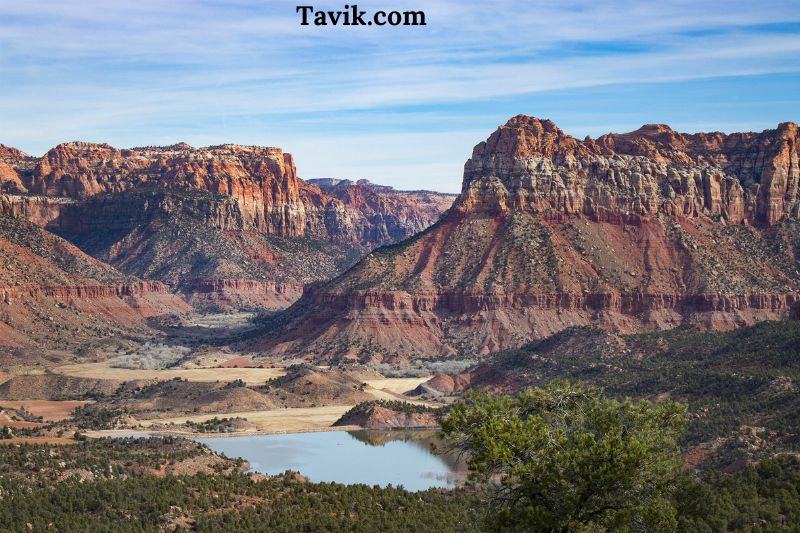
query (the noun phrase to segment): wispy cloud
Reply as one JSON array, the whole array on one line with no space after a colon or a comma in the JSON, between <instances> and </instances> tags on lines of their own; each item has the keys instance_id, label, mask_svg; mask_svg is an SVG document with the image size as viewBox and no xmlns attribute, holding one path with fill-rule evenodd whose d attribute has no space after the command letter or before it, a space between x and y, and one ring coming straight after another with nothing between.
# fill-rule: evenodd
<instances>
[{"instance_id":1,"label":"wispy cloud","mask_svg":"<svg viewBox=\"0 0 800 533\"><path fill-rule=\"evenodd\" d=\"M693 98L687 84L703 84L702 80L729 79L730 91L750 94L741 77L756 80L779 76L781 85L800 79L800 15L790 2L663 1L467 2L461 0L357 2L362 9L424 9L429 23L425 28L301 28L292 2L260 0L37 1L0 3L0 141L37 153L60 141L77 138L129 145L184 139L199 144L205 140L292 145L305 176L344 174L388 180L399 186L415 187L432 182L456 190L462 163L474 143L514 112L558 111L557 121L586 126L575 134L594 133L592 113L580 115L559 101L563 94L575 94L575 108L630 107L628 85L674 87L647 110L660 119L682 119L686 106L696 105L693 125L721 115L713 106L719 95ZM760 126L748 110L729 105L725 124ZM785 95L765 93L763 97L788 114L798 107L786 106ZM608 125L636 126L619 115ZM345 4L326 1L319 6L334 10ZM763 103L753 101L752 109L764 110ZM601 88L617 86L616 96ZM358 142L367 148L358 156Z\"/></svg>"}]
</instances>

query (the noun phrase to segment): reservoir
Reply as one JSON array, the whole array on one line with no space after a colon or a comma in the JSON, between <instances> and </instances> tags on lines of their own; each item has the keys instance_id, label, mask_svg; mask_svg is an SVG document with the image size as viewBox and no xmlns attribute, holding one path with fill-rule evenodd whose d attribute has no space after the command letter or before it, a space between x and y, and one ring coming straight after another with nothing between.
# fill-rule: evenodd
<instances>
[{"instance_id":1,"label":"reservoir","mask_svg":"<svg viewBox=\"0 0 800 533\"><path fill-rule=\"evenodd\" d=\"M251 471L271 475L280 474L288 470L298 471L314 482L330 482L387 486L402 486L408 490L415 491L436 487L453 487L464 479L464 467L453 454L443 453L437 431L425 430L363 430L349 432L341 431L194 439L229 457L242 457L250 463ZM433 443L437 448L437 454L430 449Z\"/></svg>"}]
</instances>

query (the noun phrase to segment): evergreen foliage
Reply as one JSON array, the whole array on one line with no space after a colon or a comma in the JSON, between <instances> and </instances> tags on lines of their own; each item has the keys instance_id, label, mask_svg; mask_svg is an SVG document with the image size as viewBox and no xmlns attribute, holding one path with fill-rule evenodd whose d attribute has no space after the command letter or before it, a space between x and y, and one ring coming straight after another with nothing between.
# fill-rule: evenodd
<instances>
[{"instance_id":1,"label":"evergreen foliage","mask_svg":"<svg viewBox=\"0 0 800 533\"><path fill-rule=\"evenodd\" d=\"M488 499L487 529L494 531L670 531L676 526L677 512L671 500L681 474L681 457L677 442L685 426L685 406L669 401L654 404L646 401L617 400L605 397L600 389L562 382L555 382L543 388L523 390L515 396L469 395L465 401L454 406L443 425L444 432L456 446L469 454L468 462L473 478L487 489Z\"/></svg>"}]
</instances>

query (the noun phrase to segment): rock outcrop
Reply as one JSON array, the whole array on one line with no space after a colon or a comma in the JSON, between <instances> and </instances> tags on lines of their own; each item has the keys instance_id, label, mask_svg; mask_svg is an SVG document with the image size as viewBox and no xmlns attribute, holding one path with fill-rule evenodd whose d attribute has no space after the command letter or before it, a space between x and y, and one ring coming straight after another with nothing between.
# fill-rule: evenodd
<instances>
[{"instance_id":1,"label":"rock outcrop","mask_svg":"<svg viewBox=\"0 0 800 533\"><path fill-rule=\"evenodd\" d=\"M439 427L439 414L436 409L399 401L370 401L358 405L351 409L335 422L332 426L359 426L366 429L432 428Z\"/></svg>"},{"instance_id":2,"label":"rock outcrop","mask_svg":"<svg viewBox=\"0 0 800 533\"><path fill-rule=\"evenodd\" d=\"M17 149L0 144L0 192L8 191L12 192L27 193L28 191L17 170L30 170L33 165L33 159L23 152Z\"/></svg>"},{"instance_id":3,"label":"rock outcrop","mask_svg":"<svg viewBox=\"0 0 800 533\"><path fill-rule=\"evenodd\" d=\"M59 145L37 160L3 145L0 155L0 183L6 193L25 193L41 197L77 200L103 196L102 202L114 202L114 193L133 191L145 192L154 190L201 191L210 195L196 200L216 200L226 204L223 212L208 212L209 223L221 229L239 229L243 226L252 227L263 233L281 237L315 237L372 247L407 237L433 223L450 205L455 196L424 191L404 192L360 181L336 180L338 186L327 186L333 180L314 180L306 182L298 178L293 157L278 148L226 145L195 149L182 143L166 147L120 149L104 144L73 142ZM69 225L73 216L69 214L59 224ZM98 217L94 224L106 224L106 217Z\"/></svg>"},{"instance_id":4,"label":"rock outcrop","mask_svg":"<svg viewBox=\"0 0 800 533\"><path fill-rule=\"evenodd\" d=\"M182 144L165 147L151 147L131 149L118 149L105 144L74 142L59 145L46 153L32 170L21 175L28 193L54 197L86 198L103 193L113 193L146 188L186 189L206 191L235 199L247 223L268 233L283 236L302 236L305 228L305 214L299 195L299 184L292 156L277 148L248 147L227 145L198 149Z\"/></svg>"},{"instance_id":5,"label":"rock outcrop","mask_svg":"<svg viewBox=\"0 0 800 533\"><path fill-rule=\"evenodd\" d=\"M270 310L280 310L288 307L302 296L303 286L297 283L279 283L272 281L258 281L247 279L215 279L205 280L201 279L193 282L193 285L186 288L185 293L187 302L197 309L208 309L216 307L243 309L253 307Z\"/></svg>"},{"instance_id":6,"label":"rock outcrop","mask_svg":"<svg viewBox=\"0 0 800 533\"><path fill-rule=\"evenodd\" d=\"M798 193L798 128L790 123L759 133L681 135L662 125L580 141L564 133L551 122L518 115L477 146L465 167L462 193L439 223L400 244L374 251L344 275L324 285L308 289L301 300L269 326L273 329L252 346L275 353L309 354L320 359L356 357L371 360L402 360L413 357L484 353L517 346L571 326L595 324L614 331L633 332L692 324L709 329L727 329L761 320L791 317L800 306L800 197Z\"/></svg>"},{"instance_id":7,"label":"rock outcrop","mask_svg":"<svg viewBox=\"0 0 800 533\"><path fill-rule=\"evenodd\" d=\"M292 156L277 148L227 145L196 149L182 143L171 146L119 149L103 144L73 142L59 145L38 159L0 145L0 194L0 214L23 217L77 244L81 249L130 275L158 279L189 295L195 301L210 305L285 306L292 302L285 295L300 296L296 289L264 296L262 289L238 291L246 282L280 286L299 286L337 276L372 248L401 240L431 225L450 205L455 196L422 191L404 192L363 182L305 182L298 178ZM193 288L218 287L222 292L202 291L196 299Z\"/></svg>"},{"instance_id":8,"label":"rock outcrop","mask_svg":"<svg viewBox=\"0 0 800 533\"><path fill-rule=\"evenodd\" d=\"M796 123L785 123L761 133L704 133L689 135L675 132L665 125L647 125L631 133L605 135L596 140L580 141L564 133L550 121L518 115L475 148L465 168L463 187L457 210L465 212L492 212L524 211L585 216L601 220L611 217L652 216L662 214L672 217L718 217L730 224L742 223L774 225L788 218L797 219L800 212L798 149L800 137Z\"/></svg>"},{"instance_id":9,"label":"rock outcrop","mask_svg":"<svg viewBox=\"0 0 800 533\"><path fill-rule=\"evenodd\" d=\"M335 242L354 243L367 247L374 247L399 241L427 228L441 216L451 205L456 196L428 191L397 191L391 187L374 184L366 180L352 181L346 180L318 179L307 181L303 189L303 196L307 211L315 217L313 222L309 225L313 232L326 235Z\"/></svg>"}]
</instances>

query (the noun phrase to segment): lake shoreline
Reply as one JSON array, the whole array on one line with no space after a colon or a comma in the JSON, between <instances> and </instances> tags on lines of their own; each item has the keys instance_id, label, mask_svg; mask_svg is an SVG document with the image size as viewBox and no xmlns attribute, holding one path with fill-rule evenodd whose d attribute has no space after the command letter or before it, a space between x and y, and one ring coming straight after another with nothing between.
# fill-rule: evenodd
<instances>
[{"instance_id":1,"label":"lake shoreline","mask_svg":"<svg viewBox=\"0 0 800 533\"><path fill-rule=\"evenodd\" d=\"M92 431L85 433L89 438L171 436L187 438L203 444L224 457L239 457L247 463L248 472L269 476L279 475L287 471L298 472L312 482L319 483L361 484L369 486L401 486L412 492L436 488L449 489L463 484L466 478L465 469L450 453L436 453L441 436L439 431L430 428L366 429L359 426L334 426L302 432L286 431L281 433L247 432L212 434L172 431L139 431L131 429Z\"/></svg>"},{"instance_id":2,"label":"lake shoreline","mask_svg":"<svg viewBox=\"0 0 800 533\"><path fill-rule=\"evenodd\" d=\"M323 428L315 427L280 430L253 430L224 433L215 433L195 432L175 430L149 429L150 428L133 429L93 430L82 433L89 438L117 437L122 438L130 436L137 436L145 434L155 436L177 436L195 439L226 438L232 438L254 436L285 435L311 433L366 430L369 428L353 425L333 426ZM410 429L419 429L417 428L394 428L386 431Z\"/></svg>"}]
</instances>

